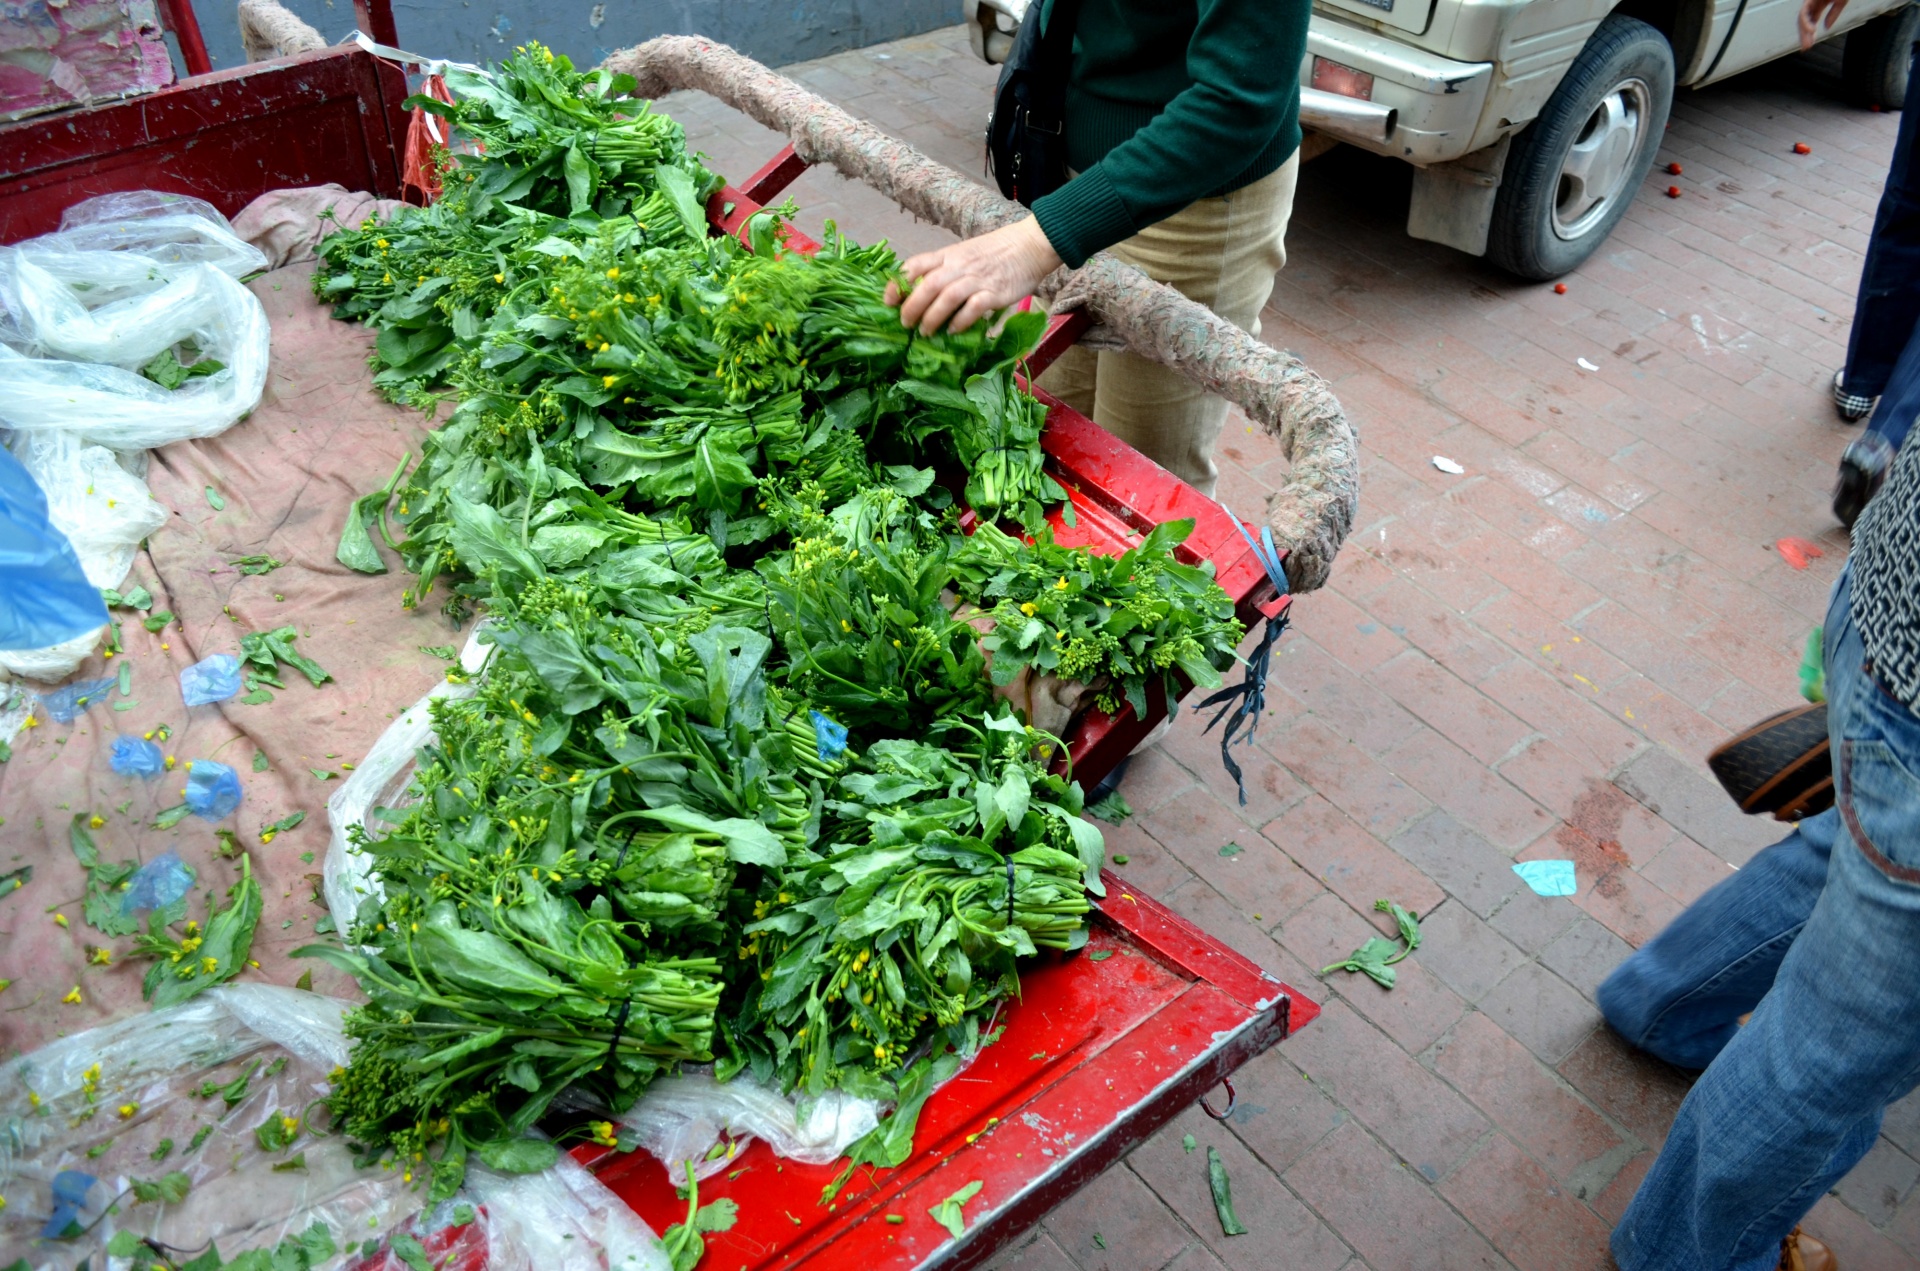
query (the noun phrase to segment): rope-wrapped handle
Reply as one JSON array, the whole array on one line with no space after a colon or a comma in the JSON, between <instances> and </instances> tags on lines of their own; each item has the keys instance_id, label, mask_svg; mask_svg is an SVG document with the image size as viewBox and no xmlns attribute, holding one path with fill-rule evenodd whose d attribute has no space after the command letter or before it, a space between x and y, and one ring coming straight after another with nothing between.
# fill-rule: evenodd
<instances>
[{"instance_id":1,"label":"rope-wrapped handle","mask_svg":"<svg viewBox=\"0 0 1920 1271\"><path fill-rule=\"evenodd\" d=\"M1293 355L1265 345L1195 302L1102 252L1076 271L1058 270L1041 283L1040 296L1055 310L1082 307L1133 352L1177 370L1205 390L1235 402L1279 441L1292 467L1286 484L1269 502L1269 525L1288 554L1284 567L1294 593L1322 586L1358 510L1358 450L1354 431L1326 382ZM605 67L632 75L646 98L681 89L700 89L790 139L798 156L810 164L829 164L844 175L868 184L909 212L967 239L1031 214L724 44L693 36L663 36L608 56Z\"/></svg>"},{"instance_id":2,"label":"rope-wrapped handle","mask_svg":"<svg viewBox=\"0 0 1920 1271\"><path fill-rule=\"evenodd\" d=\"M249 63L326 48L327 43L317 30L275 0L238 0L238 26L244 51Z\"/></svg>"}]
</instances>

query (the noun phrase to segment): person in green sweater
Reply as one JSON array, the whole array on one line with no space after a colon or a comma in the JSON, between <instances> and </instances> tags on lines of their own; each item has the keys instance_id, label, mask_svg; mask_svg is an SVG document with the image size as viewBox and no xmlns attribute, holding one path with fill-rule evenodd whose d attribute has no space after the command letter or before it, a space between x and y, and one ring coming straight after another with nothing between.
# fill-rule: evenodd
<instances>
[{"instance_id":1,"label":"person in green sweater","mask_svg":"<svg viewBox=\"0 0 1920 1271\"><path fill-rule=\"evenodd\" d=\"M1305 52L1310 0L1081 0L1064 121L1071 181L1034 202L1033 216L976 238L909 258L902 268L911 290L889 287L888 301L900 305L903 324L930 334L946 326L959 331L1028 295L1053 268L1077 267L1105 248L1253 334L1284 258L1284 236L1299 166L1299 71ZM1039 383L1206 494L1217 478L1212 453L1229 409L1225 400L1206 396L1178 373L1133 355L1073 349ZM1057 0L1036 0L1027 20L1049 22Z\"/></svg>"}]
</instances>

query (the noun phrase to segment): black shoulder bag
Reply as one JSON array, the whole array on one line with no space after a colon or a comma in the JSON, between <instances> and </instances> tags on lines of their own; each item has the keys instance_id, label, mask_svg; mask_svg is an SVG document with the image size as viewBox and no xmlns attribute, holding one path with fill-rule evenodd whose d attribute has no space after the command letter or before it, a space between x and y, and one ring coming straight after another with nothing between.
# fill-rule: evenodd
<instances>
[{"instance_id":1,"label":"black shoulder bag","mask_svg":"<svg viewBox=\"0 0 1920 1271\"><path fill-rule=\"evenodd\" d=\"M1044 0L1032 0L999 78L987 131L987 163L1003 195L1029 207L1039 198L1063 185L1068 178L1064 124L1065 101L1072 60L1072 47L1080 0L1056 0L1044 35L1040 29Z\"/></svg>"}]
</instances>

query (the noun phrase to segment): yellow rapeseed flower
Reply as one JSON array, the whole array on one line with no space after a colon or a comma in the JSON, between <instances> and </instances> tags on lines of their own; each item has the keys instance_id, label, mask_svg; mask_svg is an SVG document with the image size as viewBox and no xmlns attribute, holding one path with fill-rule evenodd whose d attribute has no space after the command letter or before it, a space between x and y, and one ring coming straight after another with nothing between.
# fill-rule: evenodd
<instances>
[{"instance_id":1,"label":"yellow rapeseed flower","mask_svg":"<svg viewBox=\"0 0 1920 1271\"><path fill-rule=\"evenodd\" d=\"M76 985L62 999L63 1004L81 1004L83 1000L80 987Z\"/></svg>"}]
</instances>

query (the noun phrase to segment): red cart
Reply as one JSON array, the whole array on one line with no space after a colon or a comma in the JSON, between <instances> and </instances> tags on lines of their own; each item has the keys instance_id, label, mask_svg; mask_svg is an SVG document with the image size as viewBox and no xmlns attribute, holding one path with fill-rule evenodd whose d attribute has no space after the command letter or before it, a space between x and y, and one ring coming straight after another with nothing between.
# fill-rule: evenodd
<instances>
[{"instance_id":1,"label":"red cart","mask_svg":"<svg viewBox=\"0 0 1920 1271\"><path fill-rule=\"evenodd\" d=\"M896 1170L862 1171L825 1207L820 1192L839 1169L782 1162L757 1143L700 1190L703 1201L731 1195L742 1202L737 1226L709 1240L710 1267L964 1268L980 1264L1195 1100L1223 1119L1232 1107L1231 1072L1318 1015L1317 1006L1111 872L1086 951L1041 959L1024 977L1022 996L1003 1013L1004 1035L924 1106L913 1158ZM190 78L145 96L0 126L0 243L56 229L62 209L88 196L143 187L199 195L230 215L267 190L335 182L392 198L401 194L407 84L402 70L355 47L332 47ZM1044 443L1051 473L1070 494L1074 524L1055 523L1060 541L1117 554L1163 520L1192 517L1197 529L1179 551L1190 563L1208 559L1249 625L1288 606L1228 512L1063 404L1052 399ZM685 1203L652 1157L583 1147L576 1154L657 1231L684 1217ZM1167 710L1156 693L1148 717L1084 715L1068 740L1076 772L1089 787L1114 766ZM746 221L807 167L790 145L753 176L714 195L708 211L717 232L743 233ZM1091 321L1078 310L1055 319L1031 362L1035 374L1083 335ZM953 1238L927 1212L949 1195L979 1181L963 1237ZM362 30L385 44L394 40L387 0L358 0ZM182 0L165 7L176 34L187 35L192 9ZM204 68L196 30L181 46ZM1205 1104L1204 1095L1224 1085L1223 1109ZM802 251L816 246L796 233L787 242Z\"/></svg>"}]
</instances>

